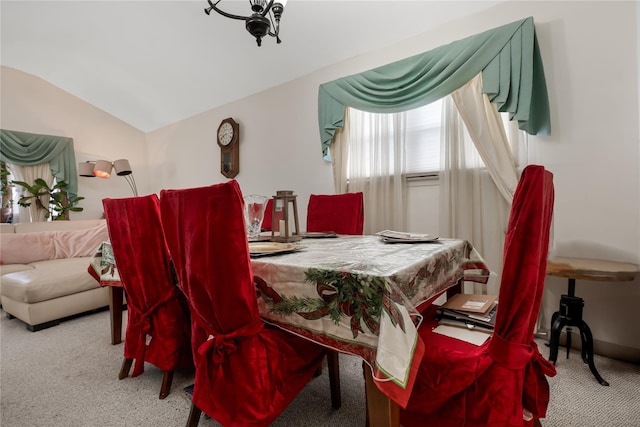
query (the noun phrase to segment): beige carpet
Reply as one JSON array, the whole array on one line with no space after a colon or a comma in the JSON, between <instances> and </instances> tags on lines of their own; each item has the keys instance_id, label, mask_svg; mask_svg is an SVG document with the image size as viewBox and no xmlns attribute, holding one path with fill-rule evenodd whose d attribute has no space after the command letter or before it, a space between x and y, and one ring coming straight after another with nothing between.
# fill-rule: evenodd
<instances>
[{"instance_id":1,"label":"beige carpet","mask_svg":"<svg viewBox=\"0 0 640 427\"><path fill-rule=\"evenodd\" d=\"M28 332L18 319L8 320L1 311L0 328L0 426L5 427L95 427L136 426L140 427L185 426L190 402L183 389L194 381L192 372L182 371L176 373L170 396L161 402L157 397L163 373L148 364L144 374L136 378L117 379L122 357L122 345L112 346L110 342L108 312L104 311L66 321L55 327L34 333ZM542 421L544 427L636 427L640 426L640 366L596 356L596 364L601 374L612 385L608 387L599 386L578 354L574 351L569 359L559 358L557 376L551 379L552 400L547 419ZM331 409L327 373L314 379L273 425L278 426L364 426L364 396L361 362L356 357L340 356L343 405L337 412ZM202 417L200 427L217 426L216 422ZM543 353L548 350L541 345Z\"/></svg>"}]
</instances>

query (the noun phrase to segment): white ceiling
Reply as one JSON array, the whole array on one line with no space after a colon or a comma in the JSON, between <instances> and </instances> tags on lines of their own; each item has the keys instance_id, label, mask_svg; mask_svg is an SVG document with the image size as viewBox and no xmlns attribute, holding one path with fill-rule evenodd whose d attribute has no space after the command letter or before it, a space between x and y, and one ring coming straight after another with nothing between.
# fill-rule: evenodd
<instances>
[{"instance_id":1,"label":"white ceiling","mask_svg":"<svg viewBox=\"0 0 640 427\"><path fill-rule=\"evenodd\" d=\"M501 1L332 1L288 0L281 22L281 44L277 45L274 38L265 38L261 48L244 28L244 22L225 18L213 12L210 16L205 15L206 0L156 1L108 1L2 0L0 4L1 34L0 63L37 76L117 117L142 131L147 132L294 79L324 67L422 33L442 24L493 6ZM223 0L219 7L246 16L250 6L246 0Z\"/></svg>"}]
</instances>

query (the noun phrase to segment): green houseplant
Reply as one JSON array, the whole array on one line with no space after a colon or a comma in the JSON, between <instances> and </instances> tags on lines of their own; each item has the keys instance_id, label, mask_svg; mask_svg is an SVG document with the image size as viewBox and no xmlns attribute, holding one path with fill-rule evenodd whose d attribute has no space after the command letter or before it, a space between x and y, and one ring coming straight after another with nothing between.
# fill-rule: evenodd
<instances>
[{"instance_id":1,"label":"green houseplant","mask_svg":"<svg viewBox=\"0 0 640 427\"><path fill-rule=\"evenodd\" d=\"M30 195L22 196L18 201L18 205L25 207L29 207L34 200L38 209L46 210L45 218L51 218L53 220L69 220L69 212L82 212L83 208L75 205L85 197L77 196L69 198L66 189L68 185L63 181L57 182L53 187L49 187L43 179L37 178L32 186L24 181L13 181L13 183L25 188ZM49 196L49 205L47 209L40 200L41 196Z\"/></svg>"},{"instance_id":2,"label":"green houseplant","mask_svg":"<svg viewBox=\"0 0 640 427\"><path fill-rule=\"evenodd\" d=\"M13 204L12 193L12 186L9 180L10 171L8 169L5 162L0 162L0 191L1 195L0 212L0 222L7 222L12 215L12 208Z\"/></svg>"}]
</instances>

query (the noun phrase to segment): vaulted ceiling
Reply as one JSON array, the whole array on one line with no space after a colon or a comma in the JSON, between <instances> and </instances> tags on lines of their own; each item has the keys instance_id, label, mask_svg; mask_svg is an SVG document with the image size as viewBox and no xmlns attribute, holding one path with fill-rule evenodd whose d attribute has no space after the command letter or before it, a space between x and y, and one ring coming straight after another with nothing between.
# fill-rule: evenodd
<instances>
[{"instance_id":1,"label":"vaulted ceiling","mask_svg":"<svg viewBox=\"0 0 640 427\"><path fill-rule=\"evenodd\" d=\"M145 132L153 130L305 75L323 67L345 60L430 30L437 26L495 5L501 1L328 1L288 0L281 23L281 45L269 36L260 47L244 28L244 22L225 18L213 12L210 16L205 15L206 0L154 1L61 1L1 0L0 5L0 63L39 77ZM247 15L250 7L246 0L223 0L219 6L233 13Z\"/></svg>"}]
</instances>

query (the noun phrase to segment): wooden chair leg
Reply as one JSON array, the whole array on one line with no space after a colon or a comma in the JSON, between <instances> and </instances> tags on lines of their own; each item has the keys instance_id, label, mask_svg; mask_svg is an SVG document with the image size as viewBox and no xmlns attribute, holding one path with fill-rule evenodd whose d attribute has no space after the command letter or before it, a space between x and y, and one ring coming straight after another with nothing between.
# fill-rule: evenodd
<instances>
[{"instance_id":1,"label":"wooden chair leg","mask_svg":"<svg viewBox=\"0 0 640 427\"><path fill-rule=\"evenodd\" d=\"M121 369L119 373L119 379L121 380L127 377L128 377L133 361L133 359L129 359L125 358L121 367Z\"/></svg>"},{"instance_id":2,"label":"wooden chair leg","mask_svg":"<svg viewBox=\"0 0 640 427\"><path fill-rule=\"evenodd\" d=\"M365 386L365 427L370 427L369 413L368 408L368 391L366 385ZM363 379L366 379L366 371L368 368L365 362L363 360L362 364L363 374Z\"/></svg>"},{"instance_id":3,"label":"wooden chair leg","mask_svg":"<svg viewBox=\"0 0 640 427\"><path fill-rule=\"evenodd\" d=\"M328 366L329 376L331 395L332 407L335 409L339 409L341 406L341 390L340 379L339 358L339 354L337 351L329 350L327 353L327 362Z\"/></svg>"},{"instance_id":4,"label":"wooden chair leg","mask_svg":"<svg viewBox=\"0 0 640 427\"><path fill-rule=\"evenodd\" d=\"M170 394L172 382L174 371L172 370L170 371L164 371L163 379L160 391L159 398L160 400L164 399Z\"/></svg>"},{"instance_id":5,"label":"wooden chair leg","mask_svg":"<svg viewBox=\"0 0 640 427\"><path fill-rule=\"evenodd\" d=\"M542 425L539 419L534 419L534 427L542 427Z\"/></svg>"},{"instance_id":6,"label":"wooden chair leg","mask_svg":"<svg viewBox=\"0 0 640 427\"><path fill-rule=\"evenodd\" d=\"M120 287L109 286L109 305L111 329L111 339L113 346L122 342L122 321L123 311L124 289Z\"/></svg>"},{"instance_id":7,"label":"wooden chair leg","mask_svg":"<svg viewBox=\"0 0 640 427\"><path fill-rule=\"evenodd\" d=\"M195 427L198 425L201 413L201 410L192 402L188 420L186 426L187 427Z\"/></svg>"}]
</instances>

